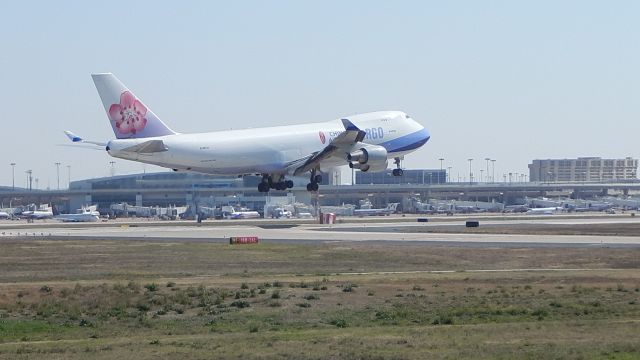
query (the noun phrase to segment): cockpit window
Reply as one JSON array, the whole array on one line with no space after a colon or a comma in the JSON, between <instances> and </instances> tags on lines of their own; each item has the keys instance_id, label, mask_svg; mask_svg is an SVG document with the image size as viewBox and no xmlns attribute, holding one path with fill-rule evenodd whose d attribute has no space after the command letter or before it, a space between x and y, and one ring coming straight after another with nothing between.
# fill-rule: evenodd
<instances>
[{"instance_id":1,"label":"cockpit window","mask_svg":"<svg viewBox=\"0 0 640 360\"><path fill-rule=\"evenodd\" d=\"M410 119L410 116L407 114L405 114L405 118L408 119Z\"/></svg>"}]
</instances>

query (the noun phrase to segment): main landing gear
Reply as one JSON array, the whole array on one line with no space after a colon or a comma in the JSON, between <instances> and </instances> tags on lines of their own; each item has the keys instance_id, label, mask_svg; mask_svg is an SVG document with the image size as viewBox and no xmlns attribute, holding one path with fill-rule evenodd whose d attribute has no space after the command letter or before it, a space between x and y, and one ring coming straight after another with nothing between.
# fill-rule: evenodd
<instances>
[{"instance_id":1,"label":"main landing gear","mask_svg":"<svg viewBox=\"0 0 640 360\"><path fill-rule=\"evenodd\" d=\"M263 174L262 182L258 186L258 192L268 192L272 189L276 190L280 190L280 191L292 188L294 184L292 180L286 180L283 175L278 176L274 182L274 177L267 174Z\"/></svg>"},{"instance_id":2,"label":"main landing gear","mask_svg":"<svg viewBox=\"0 0 640 360\"><path fill-rule=\"evenodd\" d=\"M307 190L311 192L314 191L318 191L319 187L319 183L323 180L321 175L316 175L316 171L315 169L311 171L310 181L307 185Z\"/></svg>"},{"instance_id":3,"label":"main landing gear","mask_svg":"<svg viewBox=\"0 0 640 360\"><path fill-rule=\"evenodd\" d=\"M396 169L393 169L392 174L394 176L403 176L403 171L401 167L401 159L400 157L396 157L395 159L394 157L394 162L396 165Z\"/></svg>"}]
</instances>

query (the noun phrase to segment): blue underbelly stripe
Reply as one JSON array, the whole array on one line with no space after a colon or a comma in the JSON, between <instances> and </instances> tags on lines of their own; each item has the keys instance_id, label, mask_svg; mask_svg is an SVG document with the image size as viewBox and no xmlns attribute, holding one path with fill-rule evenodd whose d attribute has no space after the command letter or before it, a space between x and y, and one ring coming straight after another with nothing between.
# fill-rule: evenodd
<instances>
[{"instance_id":1,"label":"blue underbelly stripe","mask_svg":"<svg viewBox=\"0 0 640 360\"><path fill-rule=\"evenodd\" d=\"M389 153L407 151L416 149L425 144L430 138L429 132L425 128L418 131L380 144L378 145L385 147Z\"/></svg>"}]
</instances>

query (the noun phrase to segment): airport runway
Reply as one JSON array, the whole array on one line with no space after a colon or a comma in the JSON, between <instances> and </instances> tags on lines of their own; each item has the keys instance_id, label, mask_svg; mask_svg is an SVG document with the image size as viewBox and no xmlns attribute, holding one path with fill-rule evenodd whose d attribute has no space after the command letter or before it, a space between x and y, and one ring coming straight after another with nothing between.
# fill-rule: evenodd
<instances>
[{"instance_id":1,"label":"airport runway","mask_svg":"<svg viewBox=\"0 0 640 360\"><path fill-rule=\"evenodd\" d=\"M261 241L273 243L307 243L349 241L365 242L418 243L429 245L467 247L544 247L573 246L590 247L597 246L620 247L640 247L640 236L540 235L530 234L440 233L402 233L389 228L401 227L429 226L428 223L406 222L386 222L356 224L352 223L328 225L299 225L273 222L260 226L242 224L223 226L176 226L172 225L160 226L148 226L143 222L135 224L105 227L98 224L92 227L84 225L76 227L49 227L44 224L23 229L5 230L0 238L18 237L37 238L47 238L52 240L73 239L96 239L166 241L195 241L226 242L231 236L258 236ZM482 220L482 225L555 224L575 225L590 224L640 223L640 219L634 217L591 219L563 218L555 218L512 220ZM445 223L438 223L438 226L448 225L455 226L462 226L464 221L452 221Z\"/></svg>"}]
</instances>

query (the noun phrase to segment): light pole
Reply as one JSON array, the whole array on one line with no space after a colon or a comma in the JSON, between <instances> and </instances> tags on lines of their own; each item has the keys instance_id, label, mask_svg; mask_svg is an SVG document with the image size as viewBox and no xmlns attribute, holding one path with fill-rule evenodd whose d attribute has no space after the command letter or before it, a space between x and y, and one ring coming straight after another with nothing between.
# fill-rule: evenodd
<instances>
[{"instance_id":1,"label":"light pole","mask_svg":"<svg viewBox=\"0 0 640 360\"><path fill-rule=\"evenodd\" d=\"M71 165L67 165L68 175L68 187L70 190L70 186L71 172Z\"/></svg>"},{"instance_id":2,"label":"light pole","mask_svg":"<svg viewBox=\"0 0 640 360\"><path fill-rule=\"evenodd\" d=\"M440 161L440 174L442 173L443 167L443 161L446 159L442 158L437 159ZM438 176L438 180L437 183L440 183L440 176ZM446 181L446 173L445 175L445 183Z\"/></svg>"},{"instance_id":3,"label":"light pole","mask_svg":"<svg viewBox=\"0 0 640 360\"><path fill-rule=\"evenodd\" d=\"M115 176L115 161L110 161L109 163L111 166L110 172L112 177Z\"/></svg>"},{"instance_id":4,"label":"light pole","mask_svg":"<svg viewBox=\"0 0 640 360\"><path fill-rule=\"evenodd\" d=\"M492 165L492 183L495 182L495 165L496 159L491 159Z\"/></svg>"},{"instance_id":5,"label":"light pole","mask_svg":"<svg viewBox=\"0 0 640 360\"><path fill-rule=\"evenodd\" d=\"M31 192L32 188L32 170L28 170L25 172L27 175L27 187Z\"/></svg>"},{"instance_id":6,"label":"light pole","mask_svg":"<svg viewBox=\"0 0 640 360\"><path fill-rule=\"evenodd\" d=\"M490 161L492 160L488 157L485 158L486 164L486 173L487 181L485 182L490 182L488 181L489 175L489 161Z\"/></svg>"},{"instance_id":7,"label":"light pole","mask_svg":"<svg viewBox=\"0 0 640 360\"><path fill-rule=\"evenodd\" d=\"M482 169L480 169L480 182L483 182L484 177L483 176L484 170Z\"/></svg>"},{"instance_id":8,"label":"light pole","mask_svg":"<svg viewBox=\"0 0 640 360\"><path fill-rule=\"evenodd\" d=\"M468 158L470 159L467 159L469 163L469 184L471 185L473 183L473 179L472 164L473 158Z\"/></svg>"},{"instance_id":9,"label":"light pole","mask_svg":"<svg viewBox=\"0 0 640 360\"><path fill-rule=\"evenodd\" d=\"M450 182L451 180L451 171L452 167L447 167L447 173L445 178L445 182Z\"/></svg>"},{"instance_id":10,"label":"light pole","mask_svg":"<svg viewBox=\"0 0 640 360\"><path fill-rule=\"evenodd\" d=\"M57 189L60 190L60 183L59 166L62 164L59 162L55 162L54 164L56 165L57 181Z\"/></svg>"},{"instance_id":11,"label":"light pole","mask_svg":"<svg viewBox=\"0 0 640 360\"><path fill-rule=\"evenodd\" d=\"M10 165L12 166L12 191L15 191L15 167L16 163L14 162L13 161Z\"/></svg>"}]
</instances>

